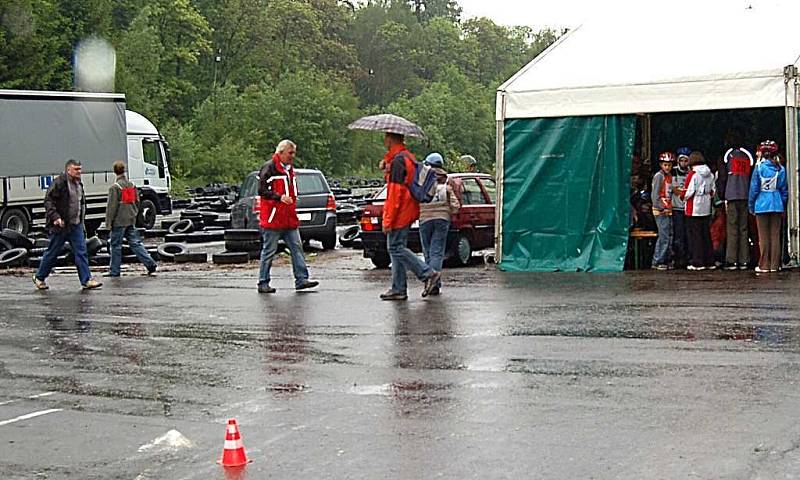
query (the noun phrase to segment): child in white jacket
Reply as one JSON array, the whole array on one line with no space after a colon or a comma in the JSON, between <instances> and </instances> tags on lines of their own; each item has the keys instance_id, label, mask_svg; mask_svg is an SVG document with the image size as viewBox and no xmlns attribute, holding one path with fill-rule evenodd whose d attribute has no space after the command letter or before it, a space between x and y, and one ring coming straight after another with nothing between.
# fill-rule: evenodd
<instances>
[{"instance_id":1,"label":"child in white jacket","mask_svg":"<svg viewBox=\"0 0 800 480\"><path fill-rule=\"evenodd\" d=\"M681 196L685 201L685 215L688 233L691 262L687 269L696 270L715 269L710 230L712 200L715 194L715 187L714 176L707 165L704 157L700 151L691 152L689 165L691 169L686 178L684 191Z\"/></svg>"}]
</instances>

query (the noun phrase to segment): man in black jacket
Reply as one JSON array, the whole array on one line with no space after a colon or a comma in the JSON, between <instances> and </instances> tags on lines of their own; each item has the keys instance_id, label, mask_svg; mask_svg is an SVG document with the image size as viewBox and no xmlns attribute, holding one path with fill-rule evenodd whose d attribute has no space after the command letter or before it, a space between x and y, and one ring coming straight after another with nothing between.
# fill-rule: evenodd
<instances>
[{"instance_id":1,"label":"man in black jacket","mask_svg":"<svg viewBox=\"0 0 800 480\"><path fill-rule=\"evenodd\" d=\"M47 191L44 204L46 212L46 227L49 232L49 245L42 257L38 271L33 277L33 282L38 290L44 290L48 288L46 281L64 245L68 241L71 246L80 281L83 289L95 289L101 287L102 283L92 278L89 266L83 225L86 207L83 185L81 181L81 165L78 161L71 159L66 162L65 172L57 177Z\"/></svg>"}]
</instances>

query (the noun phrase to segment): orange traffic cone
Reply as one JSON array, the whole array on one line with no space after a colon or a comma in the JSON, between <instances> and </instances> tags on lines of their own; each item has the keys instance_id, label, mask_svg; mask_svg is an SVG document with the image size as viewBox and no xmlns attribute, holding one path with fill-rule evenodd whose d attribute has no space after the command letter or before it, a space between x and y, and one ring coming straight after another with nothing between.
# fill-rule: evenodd
<instances>
[{"instance_id":1,"label":"orange traffic cone","mask_svg":"<svg viewBox=\"0 0 800 480\"><path fill-rule=\"evenodd\" d=\"M236 467L245 465L253 461L247 459L245 451L236 420L229 418L227 426L223 454L221 459L216 462L223 466L228 467Z\"/></svg>"}]
</instances>

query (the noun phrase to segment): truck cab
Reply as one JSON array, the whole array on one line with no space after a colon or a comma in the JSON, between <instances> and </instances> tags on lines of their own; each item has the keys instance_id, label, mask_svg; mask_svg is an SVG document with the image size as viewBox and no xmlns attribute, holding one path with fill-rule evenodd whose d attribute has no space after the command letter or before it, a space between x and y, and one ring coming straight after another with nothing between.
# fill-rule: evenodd
<instances>
[{"instance_id":1,"label":"truck cab","mask_svg":"<svg viewBox=\"0 0 800 480\"><path fill-rule=\"evenodd\" d=\"M138 186L141 200L139 217L137 225L152 229L157 214L165 215L172 213L171 199L169 192L171 185L171 179L169 169L169 146L157 129L149 120L140 114L126 109L128 164L128 178Z\"/></svg>"}]
</instances>

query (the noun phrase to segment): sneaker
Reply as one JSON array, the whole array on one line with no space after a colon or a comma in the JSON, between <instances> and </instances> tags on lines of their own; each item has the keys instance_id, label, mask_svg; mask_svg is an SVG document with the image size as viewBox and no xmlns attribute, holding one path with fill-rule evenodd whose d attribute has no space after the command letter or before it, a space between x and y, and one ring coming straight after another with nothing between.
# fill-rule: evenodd
<instances>
[{"instance_id":1,"label":"sneaker","mask_svg":"<svg viewBox=\"0 0 800 480\"><path fill-rule=\"evenodd\" d=\"M772 273L776 273L780 271L780 269L770 269L769 272Z\"/></svg>"},{"instance_id":2,"label":"sneaker","mask_svg":"<svg viewBox=\"0 0 800 480\"><path fill-rule=\"evenodd\" d=\"M441 272L434 271L425 279L425 285L424 289L422 293L422 297L428 296L433 288L435 288L441 278Z\"/></svg>"},{"instance_id":3,"label":"sneaker","mask_svg":"<svg viewBox=\"0 0 800 480\"><path fill-rule=\"evenodd\" d=\"M34 274L33 278L33 282L35 286L38 290L45 290L49 289L49 287L44 280L42 280L38 279Z\"/></svg>"},{"instance_id":4,"label":"sneaker","mask_svg":"<svg viewBox=\"0 0 800 480\"><path fill-rule=\"evenodd\" d=\"M147 275L152 275L155 273L157 269L157 265L154 265L150 267L147 267Z\"/></svg>"},{"instance_id":5,"label":"sneaker","mask_svg":"<svg viewBox=\"0 0 800 480\"><path fill-rule=\"evenodd\" d=\"M381 300L388 301L403 301L408 299L407 294L402 292L396 292L392 290L388 290L388 291L380 295Z\"/></svg>"},{"instance_id":6,"label":"sneaker","mask_svg":"<svg viewBox=\"0 0 800 480\"><path fill-rule=\"evenodd\" d=\"M705 267L706 269L711 270L716 270L718 265L714 264L706 267Z\"/></svg>"},{"instance_id":7,"label":"sneaker","mask_svg":"<svg viewBox=\"0 0 800 480\"><path fill-rule=\"evenodd\" d=\"M769 273L769 270L765 269L761 269L761 267L760 266L756 266L755 269L755 273Z\"/></svg>"},{"instance_id":8,"label":"sneaker","mask_svg":"<svg viewBox=\"0 0 800 480\"><path fill-rule=\"evenodd\" d=\"M113 278L119 278L120 276L120 274L113 274L109 272L106 272L102 274L102 277Z\"/></svg>"},{"instance_id":9,"label":"sneaker","mask_svg":"<svg viewBox=\"0 0 800 480\"><path fill-rule=\"evenodd\" d=\"M438 296L441 294L440 289L439 287L434 287L430 292L428 295L431 296Z\"/></svg>"},{"instance_id":10,"label":"sneaker","mask_svg":"<svg viewBox=\"0 0 800 480\"><path fill-rule=\"evenodd\" d=\"M298 285L296 285L295 290L298 290L297 291L306 289L313 288L319 285L319 281L314 281L306 280L304 281Z\"/></svg>"},{"instance_id":11,"label":"sneaker","mask_svg":"<svg viewBox=\"0 0 800 480\"><path fill-rule=\"evenodd\" d=\"M97 289L101 287L102 287L102 283L94 279L91 279L81 286L83 290L86 290Z\"/></svg>"},{"instance_id":12,"label":"sneaker","mask_svg":"<svg viewBox=\"0 0 800 480\"><path fill-rule=\"evenodd\" d=\"M702 266L687 265L687 270L694 271L701 271L706 269L706 267Z\"/></svg>"},{"instance_id":13,"label":"sneaker","mask_svg":"<svg viewBox=\"0 0 800 480\"><path fill-rule=\"evenodd\" d=\"M655 265L652 267L653 269L663 271L668 270L668 266L664 264L657 264L659 265Z\"/></svg>"},{"instance_id":14,"label":"sneaker","mask_svg":"<svg viewBox=\"0 0 800 480\"><path fill-rule=\"evenodd\" d=\"M735 263L727 263L723 268L724 270L729 271L733 271L738 269L738 265Z\"/></svg>"},{"instance_id":15,"label":"sneaker","mask_svg":"<svg viewBox=\"0 0 800 480\"><path fill-rule=\"evenodd\" d=\"M738 269L741 270L746 270L748 269L748 265L745 263L742 263L738 264Z\"/></svg>"},{"instance_id":16,"label":"sneaker","mask_svg":"<svg viewBox=\"0 0 800 480\"><path fill-rule=\"evenodd\" d=\"M267 285L265 286L259 286L258 289L258 293L267 293L271 294L276 292L276 289Z\"/></svg>"}]
</instances>

